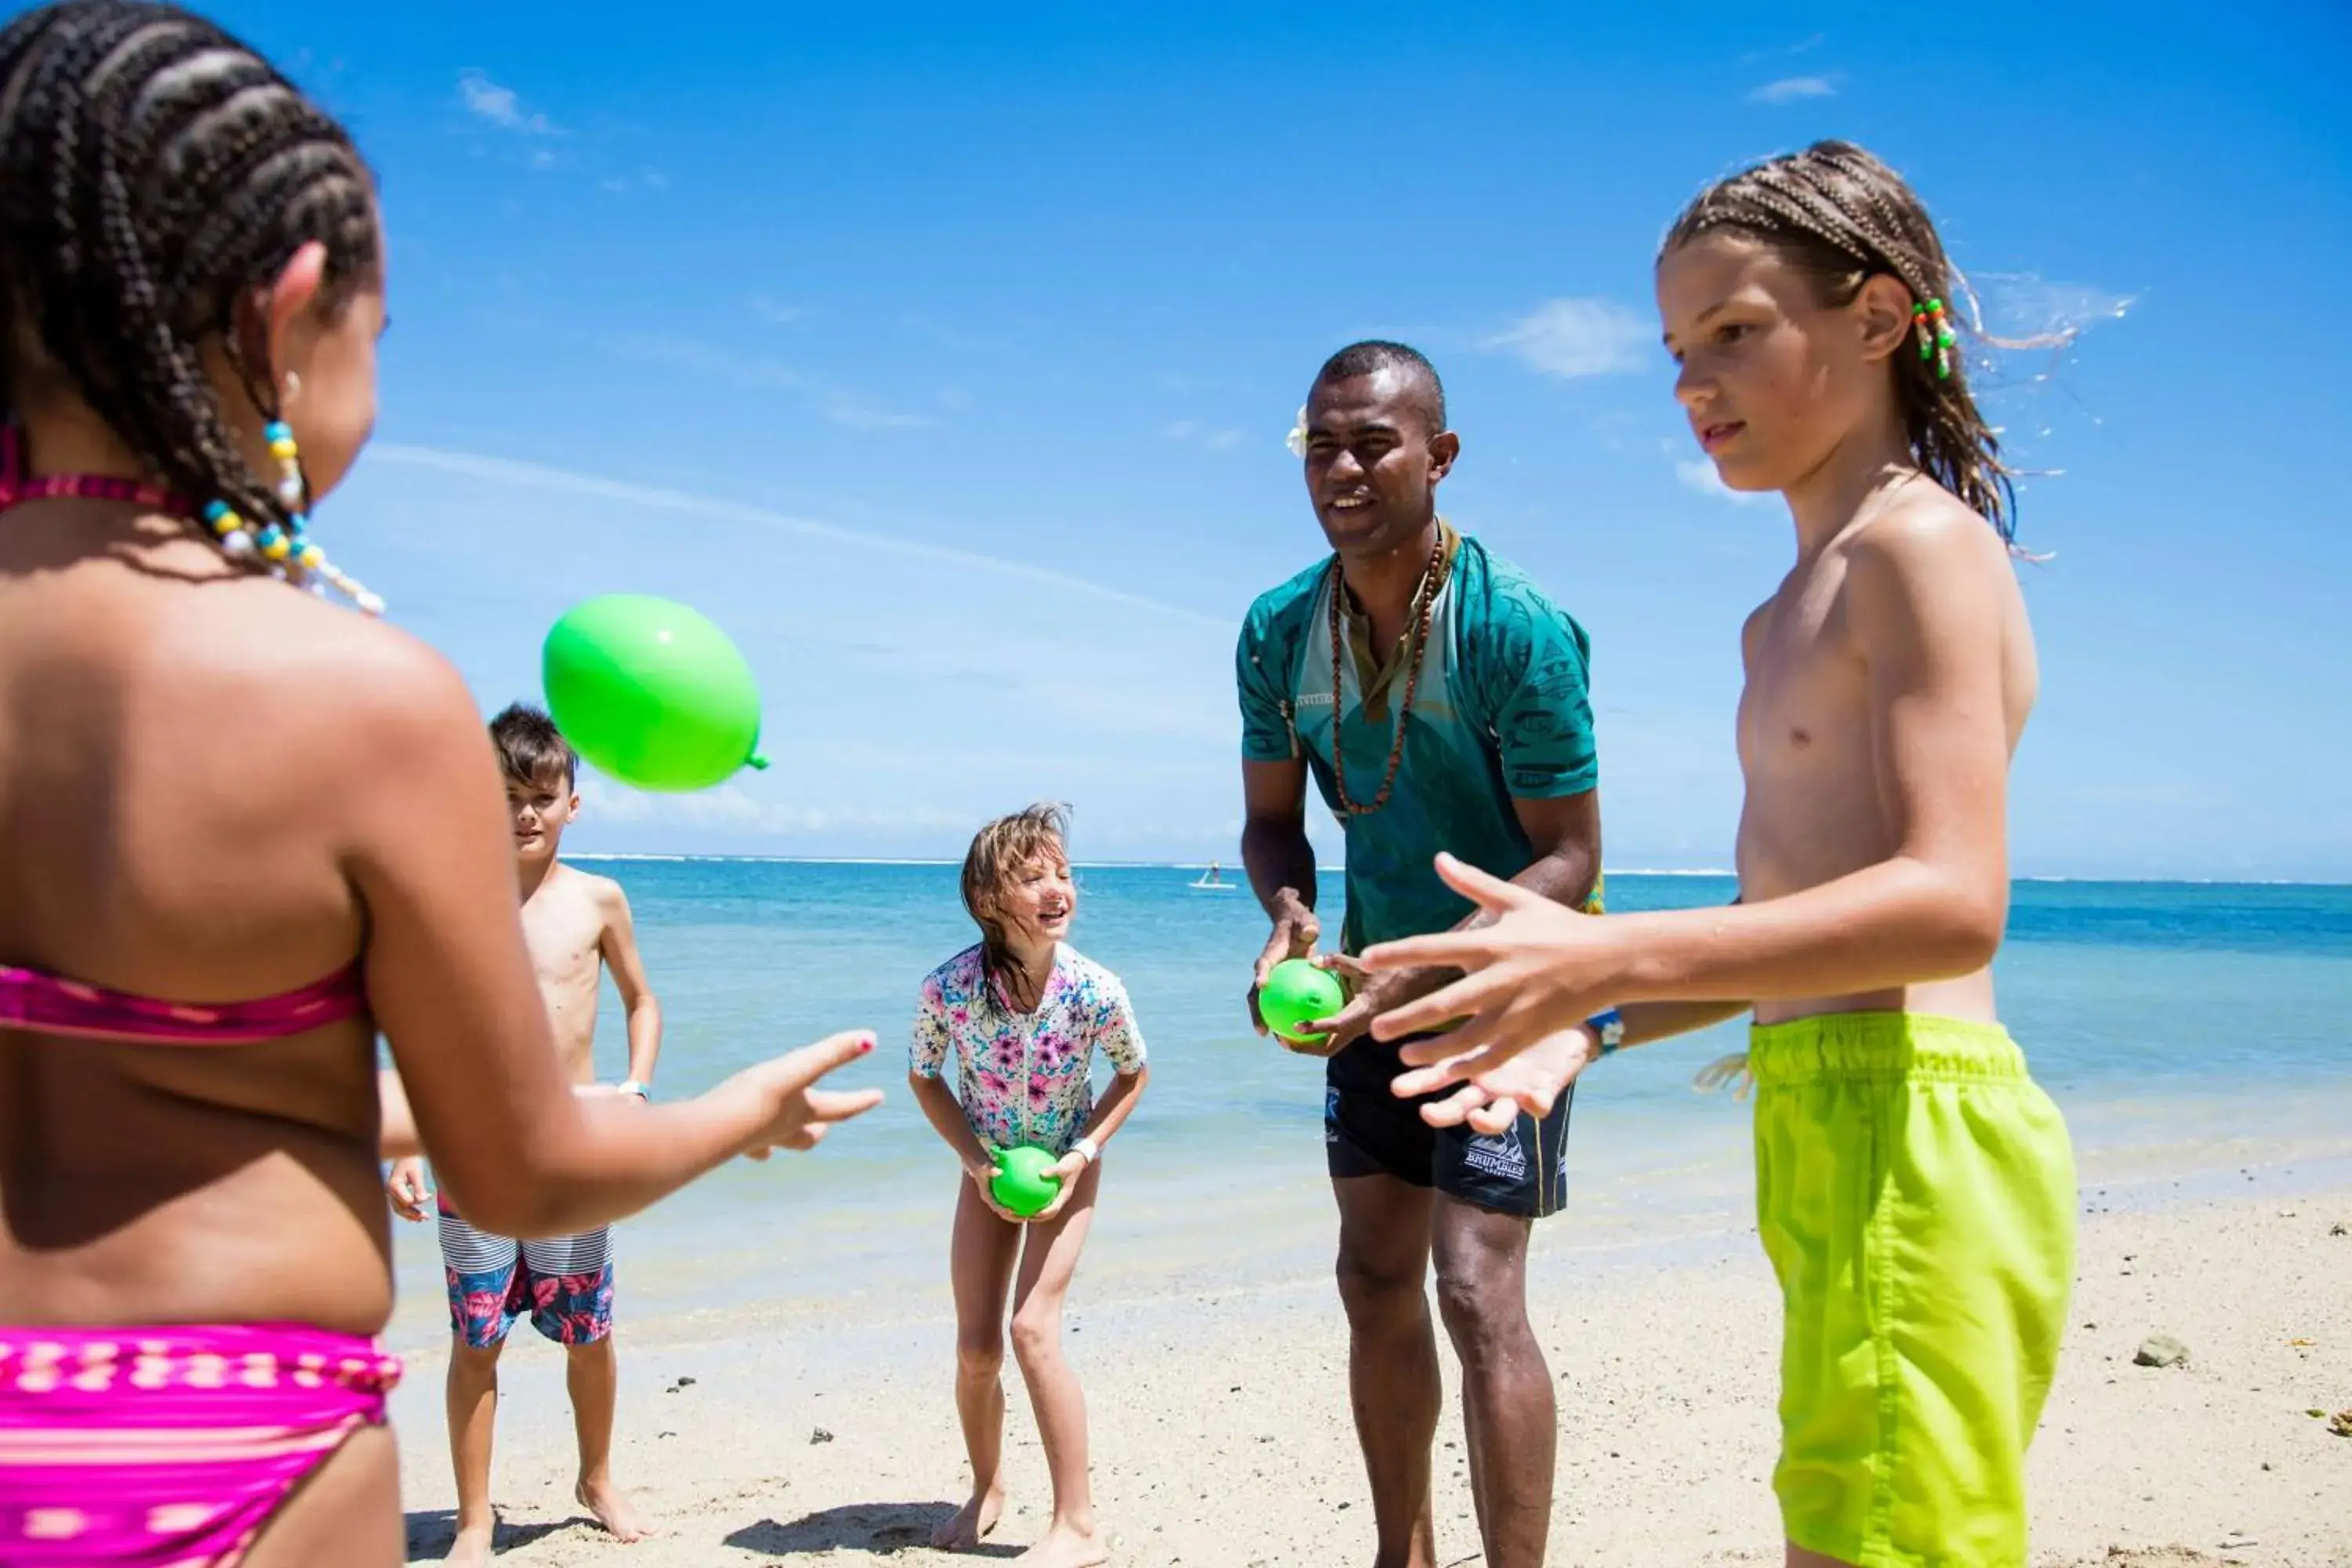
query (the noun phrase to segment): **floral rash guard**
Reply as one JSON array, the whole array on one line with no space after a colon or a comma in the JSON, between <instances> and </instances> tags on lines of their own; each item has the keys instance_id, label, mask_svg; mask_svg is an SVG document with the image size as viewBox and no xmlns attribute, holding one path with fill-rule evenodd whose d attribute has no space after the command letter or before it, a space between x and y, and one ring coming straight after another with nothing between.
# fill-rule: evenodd
<instances>
[{"instance_id":1,"label":"floral rash guard","mask_svg":"<svg viewBox=\"0 0 2352 1568\"><path fill-rule=\"evenodd\" d=\"M1061 943L1036 1008L1025 1014L1011 1011L985 984L980 946L970 948L933 971L922 983L909 1057L912 1071L933 1079L943 1078L950 1054L958 1062L957 1097L975 1134L993 1148L1032 1143L1065 1154L1082 1131L1092 1107L1090 1075L1093 1048L1099 1045L1118 1073L1134 1074L1144 1068L1147 1049L1124 986L1112 973Z\"/></svg>"}]
</instances>

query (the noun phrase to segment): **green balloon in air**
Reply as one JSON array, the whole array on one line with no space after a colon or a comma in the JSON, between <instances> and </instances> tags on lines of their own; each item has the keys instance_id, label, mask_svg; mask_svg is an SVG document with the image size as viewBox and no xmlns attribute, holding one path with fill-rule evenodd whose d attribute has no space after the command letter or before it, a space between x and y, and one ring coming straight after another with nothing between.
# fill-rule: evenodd
<instances>
[{"instance_id":1,"label":"green balloon in air","mask_svg":"<svg viewBox=\"0 0 2352 1568\"><path fill-rule=\"evenodd\" d=\"M755 753L761 728L760 699L751 669L733 643L710 620L683 605L644 595L609 595L587 600L565 614L551 629L543 647L542 672L551 713L558 728L586 761L615 779L646 791L689 792L719 784L744 767L764 768L768 763Z\"/></svg>"},{"instance_id":2,"label":"green balloon in air","mask_svg":"<svg viewBox=\"0 0 2352 1568\"><path fill-rule=\"evenodd\" d=\"M1060 1190L1060 1179L1050 1173L1059 1158L1045 1149L1032 1145L1022 1145L996 1152L997 1173L990 1186L996 1202L1016 1215L1026 1217L1039 1214L1051 1204Z\"/></svg>"},{"instance_id":3,"label":"green balloon in air","mask_svg":"<svg viewBox=\"0 0 2352 1568\"><path fill-rule=\"evenodd\" d=\"M1298 1043L1317 1037L1301 1030L1303 1025L1317 1022L1340 1010L1346 1005L1346 991L1339 976L1303 959L1290 959L1275 965L1257 997L1260 1016L1270 1030L1285 1039Z\"/></svg>"}]
</instances>

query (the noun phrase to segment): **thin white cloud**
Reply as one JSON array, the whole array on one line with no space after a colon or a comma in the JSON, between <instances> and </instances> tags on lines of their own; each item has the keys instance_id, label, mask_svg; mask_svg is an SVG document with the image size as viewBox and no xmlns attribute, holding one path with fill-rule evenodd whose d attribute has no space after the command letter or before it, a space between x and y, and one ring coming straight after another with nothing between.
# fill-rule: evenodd
<instances>
[{"instance_id":1,"label":"thin white cloud","mask_svg":"<svg viewBox=\"0 0 2352 1568\"><path fill-rule=\"evenodd\" d=\"M819 411L825 419L845 428L865 431L929 427L939 423L933 416L879 406L853 394L835 391L825 395Z\"/></svg>"},{"instance_id":2,"label":"thin white cloud","mask_svg":"<svg viewBox=\"0 0 2352 1568\"><path fill-rule=\"evenodd\" d=\"M688 795L653 795L593 774L582 780L583 802L592 820L628 824L672 822L698 827L779 835L861 830L961 829L969 826L969 816L919 806L897 812L810 806L760 797L740 784L731 783Z\"/></svg>"},{"instance_id":3,"label":"thin white cloud","mask_svg":"<svg viewBox=\"0 0 2352 1568\"><path fill-rule=\"evenodd\" d=\"M1229 634L1231 619L1213 616L1048 568L975 552L866 531L750 505L482 455L378 441L369 447L370 455L384 461L548 491L614 501L630 506L698 516L835 542L883 553L978 571L1076 593Z\"/></svg>"},{"instance_id":4,"label":"thin white cloud","mask_svg":"<svg viewBox=\"0 0 2352 1568\"><path fill-rule=\"evenodd\" d=\"M544 113L526 110L517 91L495 81L478 68L468 68L458 72L459 90L467 111L493 125L525 135L553 135L561 132Z\"/></svg>"},{"instance_id":5,"label":"thin white cloud","mask_svg":"<svg viewBox=\"0 0 2352 1568\"><path fill-rule=\"evenodd\" d=\"M1826 41L1826 33L1816 32L1795 44L1773 49L1751 50L1740 56L1738 63L1743 66L1751 66L1774 58L1790 58L1807 53Z\"/></svg>"},{"instance_id":6,"label":"thin white cloud","mask_svg":"<svg viewBox=\"0 0 2352 1568\"><path fill-rule=\"evenodd\" d=\"M1487 339L1483 346L1490 350L1511 353L1540 374L1565 378L1597 376L1642 369L1655 330L1649 319L1615 301L1595 298L1564 298L1547 300L1505 331Z\"/></svg>"},{"instance_id":7,"label":"thin white cloud","mask_svg":"<svg viewBox=\"0 0 2352 1568\"><path fill-rule=\"evenodd\" d=\"M868 398L769 356L742 354L688 338L658 334L636 334L610 340L607 346L614 353L639 361L668 364L752 390L770 389L803 394L820 417L845 428L867 432L931 426L938 422L933 416L885 407Z\"/></svg>"},{"instance_id":8,"label":"thin white cloud","mask_svg":"<svg viewBox=\"0 0 2352 1568\"><path fill-rule=\"evenodd\" d=\"M1244 435L1237 429L1205 427L1199 420L1181 419L1163 426L1162 435L1169 440L1197 446L1211 451L1227 451L1236 449L1244 443Z\"/></svg>"},{"instance_id":9,"label":"thin white cloud","mask_svg":"<svg viewBox=\"0 0 2352 1568\"><path fill-rule=\"evenodd\" d=\"M1800 101L1834 97L1839 89L1839 77L1828 74L1814 74L1780 79L1759 87L1746 95L1748 102L1770 106L1780 106Z\"/></svg>"},{"instance_id":10,"label":"thin white cloud","mask_svg":"<svg viewBox=\"0 0 2352 1568\"><path fill-rule=\"evenodd\" d=\"M803 308L783 303L763 293L753 294L749 303L752 314L762 321L774 326L787 326L798 324L803 320L806 312Z\"/></svg>"},{"instance_id":11,"label":"thin white cloud","mask_svg":"<svg viewBox=\"0 0 2352 1568\"><path fill-rule=\"evenodd\" d=\"M635 176L616 175L606 177L599 182L602 190L619 195L634 195L642 192L660 192L667 189L669 181L656 171L647 170Z\"/></svg>"},{"instance_id":12,"label":"thin white cloud","mask_svg":"<svg viewBox=\"0 0 2352 1568\"><path fill-rule=\"evenodd\" d=\"M1675 461L1675 469L1678 480L1687 488L1700 494L1742 505L1759 504L1769 499L1766 492L1738 491L1726 485L1713 463L1704 458Z\"/></svg>"},{"instance_id":13,"label":"thin white cloud","mask_svg":"<svg viewBox=\"0 0 2352 1568\"><path fill-rule=\"evenodd\" d=\"M903 330L955 352L971 353L1001 353L1012 345L1008 342L971 332L964 329L919 313L910 312L901 316L900 324Z\"/></svg>"},{"instance_id":14,"label":"thin white cloud","mask_svg":"<svg viewBox=\"0 0 2352 1568\"><path fill-rule=\"evenodd\" d=\"M686 338L657 334L635 334L610 340L608 345L614 353L634 360L667 364L719 379L749 389L810 390L819 385L814 377L768 356L740 354Z\"/></svg>"},{"instance_id":15,"label":"thin white cloud","mask_svg":"<svg viewBox=\"0 0 2352 1568\"><path fill-rule=\"evenodd\" d=\"M2137 299L2100 286L2046 279L2034 274L1973 274L1969 279L1987 332L2025 347L2064 347L2101 321L2124 319Z\"/></svg>"}]
</instances>

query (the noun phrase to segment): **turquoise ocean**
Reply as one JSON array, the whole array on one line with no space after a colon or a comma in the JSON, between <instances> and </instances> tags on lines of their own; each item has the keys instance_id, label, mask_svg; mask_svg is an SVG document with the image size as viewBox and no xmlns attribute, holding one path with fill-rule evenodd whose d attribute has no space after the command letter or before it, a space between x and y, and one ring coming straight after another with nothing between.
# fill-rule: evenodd
<instances>
[{"instance_id":1,"label":"turquoise ocean","mask_svg":"<svg viewBox=\"0 0 2352 1568\"><path fill-rule=\"evenodd\" d=\"M839 1130L817 1152L726 1168L622 1227L620 1294L624 1320L681 1336L847 1310L878 1316L944 1313L947 1224L960 1172L904 1092L905 1050L916 989L926 971L974 941L950 865L632 858L582 861L625 887L667 1029L656 1089L672 1098L705 1088L739 1067L842 1028L874 1028L883 1046L842 1079L891 1090L883 1108ZM2092 1208L2284 1187L2352 1186L2352 887L2025 881L2017 885L1999 976L2001 1013L2072 1126ZM1242 997L1266 925L1246 888L1195 889L1196 867L1082 867L1074 946L1123 976L1148 1038L1153 1076L1143 1103L1112 1148L1083 1285L1107 1296L1213 1291L1322 1275L1332 1229L1320 1148L1321 1067L1253 1034ZM1742 1043L1736 1026L1613 1058L1579 1086L1569 1147L1574 1208L1540 1229L1538 1249L1633 1258L1749 1223L1747 1107L1691 1088L1697 1068ZM438 1263L429 1226L399 1227L395 1348L422 1349L445 1332ZM1612 873L1607 894L1614 910L1719 905L1735 891L1727 877ZM601 1076L620 1078L625 1060L619 1008L608 984L597 1044ZM1339 878L1325 875L1322 903L1335 931Z\"/></svg>"}]
</instances>

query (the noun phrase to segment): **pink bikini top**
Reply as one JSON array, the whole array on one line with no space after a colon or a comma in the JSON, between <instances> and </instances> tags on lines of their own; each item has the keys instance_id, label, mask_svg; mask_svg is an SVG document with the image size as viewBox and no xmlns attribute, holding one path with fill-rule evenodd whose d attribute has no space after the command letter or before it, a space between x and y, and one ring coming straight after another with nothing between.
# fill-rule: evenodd
<instances>
[{"instance_id":1,"label":"pink bikini top","mask_svg":"<svg viewBox=\"0 0 2352 1568\"><path fill-rule=\"evenodd\" d=\"M0 1028L22 1028L53 1034L162 1045L235 1045L285 1037L367 1014L368 1005L360 964L356 962L333 975L284 994L252 1001L203 1005L166 1002L128 994L34 971L0 965ZM186 503L160 488L97 475L25 477L19 433L11 425L0 424L0 511L27 500L67 496L126 501L184 514Z\"/></svg>"},{"instance_id":2,"label":"pink bikini top","mask_svg":"<svg viewBox=\"0 0 2352 1568\"><path fill-rule=\"evenodd\" d=\"M367 1014L368 1005L360 965L356 963L337 973L294 991L264 999L212 1005L172 1003L120 993L35 971L0 966L0 1028L23 1028L44 1033L159 1045L236 1045L285 1037Z\"/></svg>"}]
</instances>

